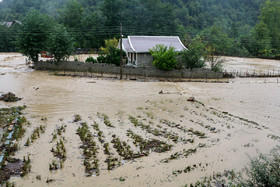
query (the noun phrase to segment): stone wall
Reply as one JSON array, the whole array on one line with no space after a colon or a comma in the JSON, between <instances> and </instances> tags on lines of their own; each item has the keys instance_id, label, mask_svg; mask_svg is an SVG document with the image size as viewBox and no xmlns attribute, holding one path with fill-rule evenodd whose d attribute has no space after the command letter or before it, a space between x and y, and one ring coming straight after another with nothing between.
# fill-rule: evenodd
<instances>
[{"instance_id":1,"label":"stone wall","mask_svg":"<svg viewBox=\"0 0 280 187\"><path fill-rule=\"evenodd\" d=\"M157 69L153 67L144 68L124 67L123 71L123 75L134 76L154 77L169 78L181 78L204 79L220 79L224 77L224 73L216 73L207 69L196 69L192 70L186 69L169 71L165 71ZM58 65L54 62L44 61L40 61L34 64L34 68L37 70L44 70L65 71L86 72L110 74L119 74L121 68L114 65L100 64L96 64L81 62L74 61L60 62Z\"/></svg>"}]
</instances>

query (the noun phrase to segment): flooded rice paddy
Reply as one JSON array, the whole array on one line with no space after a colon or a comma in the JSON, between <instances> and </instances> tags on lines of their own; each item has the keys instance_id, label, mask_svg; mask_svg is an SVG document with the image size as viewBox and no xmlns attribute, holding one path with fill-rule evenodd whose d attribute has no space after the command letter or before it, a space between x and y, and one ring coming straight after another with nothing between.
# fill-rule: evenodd
<instances>
[{"instance_id":1,"label":"flooded rice paddy","mask_svg":"<svg viewBox=\"0 0 280 187\"><path fill-rule=\"evenodd\" d=\"M25 126L26 131L24 136L18 142L20 148L15 154L15 158L22 159L25 155L30 155L31 165L31 172L24 177L12 177L9 182L15 182L17 186L46 186L50 184L54 186L181 186L192 183L226 170L240 171L249 161L249 157L255 157L259 152L268 153L274 147L279 144L279 139L272 138L280 135L280 85L276 78L264 79L233 79L228 83L189 83L120 81L115 79L64 77L54 76L51 72L37 71L30 70L25 64L25 58L18 54L0 54L0 93L12 92L23 99L15 103L5 103L0 100L0 108L27 105L24 114L29 124ZM195 97L196 102L187 101L189 97Z\"/></svg>"}]
</instances>

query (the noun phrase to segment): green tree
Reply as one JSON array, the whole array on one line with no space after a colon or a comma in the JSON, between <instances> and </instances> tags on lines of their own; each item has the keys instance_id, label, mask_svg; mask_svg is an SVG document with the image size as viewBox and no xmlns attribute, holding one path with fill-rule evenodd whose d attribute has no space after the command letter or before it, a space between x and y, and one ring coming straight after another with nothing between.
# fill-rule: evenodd
<instances>
[{"instance_id":1,"label":"green tree","mask_svg":"<svg viewBox=\"0 0 280 187\"><path fill-rule=\"evenodd\" d=\"M220 26L213 26L208 29L203 31L203 33L202 35L205 41L211 46L215 48L215 54L220 55L228 54L228 50L229 52L231 48L233 43L233 39L229 38L227 34L224 29Z\"/></svg>"},{"instance_id":2,"label":"green tree","mask_svg":"<svg viewBox=\"0 0 280 187\"><path fill-rule=\"evenodd\" d=\"M68 28L78 28L81 26L82 22L83 15L84 11L84 9L80 3L78 1L74 0L71 0L66 3L66 4L62 9L60 12L60 18L62 23Z\"/></svg>"},{"instance_id":3,"label":"green tree","mask_svg":"<svg viewBox=\"0 0 280 187\"><path fill-rule=\"evenodd\" d=\"M266 0L264 4L262 5L261 10L261 14L260 19L262 24L262 22L267 26L266 30L267 28L269 30L269 34L273 53L276 54L280 54L280 10L280 0Z\"/></svg>"},{"instance_id":4,"label":"green tree","mask_svg":"<svg viewBox=\"0 0 280 187\"><path fill-rule=\"evenodd\" d=\"M120 49L116 48L111 48L110 52L108 53L103 53L101 56L97 57L97 60L99 63L114 64L117 66L120 66ZM124 59L126 55L126 54L123 50L122 52L122 58Z\"/></svg>"},{"instance_id":5,"label":"green tree","mask_svg":"<svg viewBox=\"0 0 280 187\"><path fill-rule=\"evenodd\" d=\"M103 27L105 26L102 24L104 21L104 19L99 11L89 12L91 11L85 11L84 14L82 21L82 24L80 28L81 31L80 36L80 40L79 42L81 47L84 48L93 48L97 49L104 44Z\"/></svg>"},{"instance_id":6,"label":"green tree","mask_svg":"<svg viewBox=\"0 0 280 187\"><path fill-rule=\"evenodd\" d=\"M100 49L102 53L107 54L111 52L116 48L117 48L119 42L118 41L116 38L111 39L105 40L105 47L101 47Z\"/></svg>"},{"instance_id":7,"label":"green tree","mask_svg":"<svg viewBox=\"0 0 280 187\"><path fill-rule=\"evenodd\" d=\"M153 58L153 65L159 69L166 70L173 70L177 65L177 61L176 56L177 58L177 52L176 52L174 47L169 47L162 45L155 45L157 46L152 49L150 49L150 52Z\"/></svg>"},{"instance_id":8,"label":"green tree","mask_svg":"<svg viewBox=\"0 0 280 187\"><path fill-rule=\"evenodd\" d=\"M204 65L204 58L206 53L205 50L205 45L201 40L200 38L197 38L188 45L188 49L186 49L180 54L180 58L183 64L188 69L198 68L202 68Z\"/></svg>"},{"instance_id":9,"label":"green tree","mask_svg":"<svg viewBox=\"0 0 280 187\"><path fill-rule=\"evenodd\" d=\"M21 53L27 56L34 62L38 62L38 54L42 51L47 49L47 41L49 37L52 20L48 17L45 15L40 14L39 12L35 10L31 10L27 15L24 20L18 34L17 43L18 48Z\"/></svg>"},{"instance_id":10,"label":"green tree","mask_svg":"<svg viewBox=\"0 0 280 187\"><path fill-rule=\"evenodd\" d=\"M119 28L121 21L121 1L119 0L104 0L101 9L103 14L105 18L105 25L107 28L107 36L109 37L113 37L119 34Z\"/></svg>"},{"instance_id":11,"label":"green tree","mask_svg":"<svg viewBox=\"0 0 280 187\"><path fill-rule=\"evenodd\" d=\"M62 23L72 35L75 41L75 47L79 48L83 46L83 31L81 30L82 26L82 22L84 14L84 9L80 3L78 1L74 0L69 0L65 5L59 12L60 12L60 23Z\"/></svg>"},{"instance_id":12,"label":"green tree","mask_svg":"<svg viewBox=\"0 0 280 187\"><path fill-rule=\"evenodd\" d=\"M116 38L111 39L105 40L105 47L102 47L100 48L101 52L101 56L98 57L97 60L99 63L114 64L117 66L120 66L120 57L121 53L120 49L117 48L119 42L118 41ZM126 54L123 50L122 52L122 58L124 59L126 55Z\"/></svg>"},{"instance_id":13,"label":"green tree","mask_svg":"<svg viewBox=\"0 0 280 187\"><path fill-rule=\"evenodd\" d=\"M258 56L259 55L264 56L268 56L271 52L272 48L271 47L271 38L270 38L268 26L265 23L261 22L256 25L256 26L252 31L253 40L251 43L251 49L254 55Z\"/></svg>"},{"instance_id":14,"label":"green tree","mask_svg":"<svg viewBox=\"0 0 280 187\"><path fill-rule=\"evenodd\" d=\"M55 24L51 32L51 34L48 40L48 49L50 53L54 55L54 58L56 62L60 62L63 59L67 57L72 53L74 49L73 46L73 42L72 38L63 25L57 24Z\"/></svg>"},{"instance_id":15,"label":"green tree","mask_svg":"<svg viewBox=\"0 0 280 187\"><path fill-rule=\"evenodd\" d=\"M206 48L206 54L205 59L209 64L211 70L215 72L222 71L222 67L224 60L220 58L220 57L216 55L215 48L213 46L209 45L207 45Z\"/></svg>"}]
</instances>

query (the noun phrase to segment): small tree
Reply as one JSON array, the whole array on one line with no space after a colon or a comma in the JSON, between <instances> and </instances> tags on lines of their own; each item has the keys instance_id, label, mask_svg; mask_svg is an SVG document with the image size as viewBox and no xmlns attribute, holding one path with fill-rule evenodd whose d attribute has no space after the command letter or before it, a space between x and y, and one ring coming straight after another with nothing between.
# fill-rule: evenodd
<instances>
[{"instance_id":1,"label":"small tree","mask_svg":"<svg viewBox=\"0 0 280 187\"><path fill-rule=\"evenodd\" d=\"M177 52L176 52L174 47L169 47L162 45L155 45L157 46L152 49L150 49L150 52L153 58L153 65L159 69L166 70L172 70L177 66L177 62L176 58L177 56Z\"/></svg>"},{"instance_id":2,"label":"small tree","mask_svg":"<svg viewBox=\"0 0 280 187\"><path fill-rule=\"evenodd\" d=\"M181 53L180 58L182 62L188 70L189 69L198 68L202 68L205 64L204 58L205 58L206 51L205 50L205 44L198 38L197 38L187 47L189 48L185 50Z\"/></svg>"},{"instance_id":3,"label":"small tree","mask_svg":"<svg viewBox=\"0 0 280 187\"><path fill-rule=\"evenodd\" d=\"M103 54L108 54L115 50L117 48L118 44L118 40L115 38L111 39L105 40L105 47L101 47L100 49Z\"/></svg>"},{"instance_id":4,"label":"small tree","mask_svg":"<svg viewBox=\"0 0 280 187\"><path fill-rule=\"evenodd\" d=\"M66 29L63 25L57 24L53 26L53 28L50 36L48 40L48 48L49 52L53 54L56 62L60 62L61 60L70 56L70 55L73 51L74 50L72 37L70 35L66 30Z\"/></svg>"},{"instance_id":5,"label":"small tree","mask_svg":"<svg viewBox=\"0 0 280 187\"><path fill-rule=\"evenodd\" d=\"M53 22L46 16L41 14L37 11L35 10L31 10L27 15L24 20L20 29L19 28L19 32L17 40L17 46L20 52L25 55L29 57L33 62L37 62L39 53L47 48L47 40L49 36L50 32L50 24Z\"/></svg>"},{"instance_id":6,"label":"small tree","mask_svg":"<svg viewBox=\"0 0 280 187\"><path fill-rule=\"evenodd\" d=\"M101 56L97 57L97 60L99 63L114 64L117 66L120 66L120 49L116 48L111 48L109 53L103 53ZM125 58L126 54L123 50L122 55L122 57Z\"/></svg>"},{"instance_id":7,"label":"small tree","mask_svg":"<svg viewBox=\"0 0 280 187\"><path fill-rule=\"evenodd\" d=\"M215 56L215 48L211 46L207 46L206 49L207 54L206 55L206 59L209 63L211 70L215 72L222 71L222 65L224 61L224 60L219 57L220 56Z\"/></svg>"}]
</instances>

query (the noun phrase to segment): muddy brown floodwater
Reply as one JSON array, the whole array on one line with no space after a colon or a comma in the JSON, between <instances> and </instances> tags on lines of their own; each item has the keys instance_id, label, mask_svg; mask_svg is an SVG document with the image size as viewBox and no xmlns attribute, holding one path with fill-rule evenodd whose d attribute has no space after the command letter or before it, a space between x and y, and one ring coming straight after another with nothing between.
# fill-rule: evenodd
<instances>
[{"instance_id":1,"label":"muddy brown floodwater","mask_svg":"<svg viewBox=\"0 0 280 187\"><path fill-rule=\"evenodd\" d=\"M60 77L52 75L48 72L30 70L25 64L25 58L18 53L1 54L0 56L0 93L12 92L23 99L16 103L5 103L0 100L0 107L9 107L19 105L27 105L25 115L31 125L26 127L26 135L19 141L20 149L14 157L21 158L30 153L31 165L31 172L25 178L15 177L11 178L9 182L15 182L17 186L47 186L46 180L51 180L51 186L182 186L202 179L215 173L233 169L239 172L249 161L249 157L255 157L259 152L268 153L274 147L279 144L279 139L271 139L272 135L280 136L280 82L277 78L233 79L228 83L182 83L160 82L145 82L110 80L106 80L95 78ZM113 138L119 138L123 146L129 145L127 149L136 154L140 151L141 147L133 137L131 133L141 136L143 141L158 140L172 146L170 150L166 150L160 153L151 149L147 156L143 154L138 158L126 159L114 144ZM93 159L98 161L98 173L93 172L90 176L85 172L83 143L76 131L81 126L81 122L87 122L89 131L98 151ZM51 151L56 144L56 140L52 141L55 133L64 125L66 131L57 137L63 139L66 152L66 158L61 169L49 171L50 165L54 160L58 160ZM28 147L24 145L34 129L41 125L46 126L45 132ZM107 170L108 156L105 152L105 143L108 143L109 154L119 161L113 170ZM73 122L75 113L81 115L81 121ZM194 97L198 102L187 102L188 97ZM99 129L93 127L94 124L98 124ZM196 150L191 153L187 150ZM188 165L192 168L187 171ZM162 90L163 94L158 94ZM102 135L97 132L102 131Z\"/></svg>"}]
</instances>

